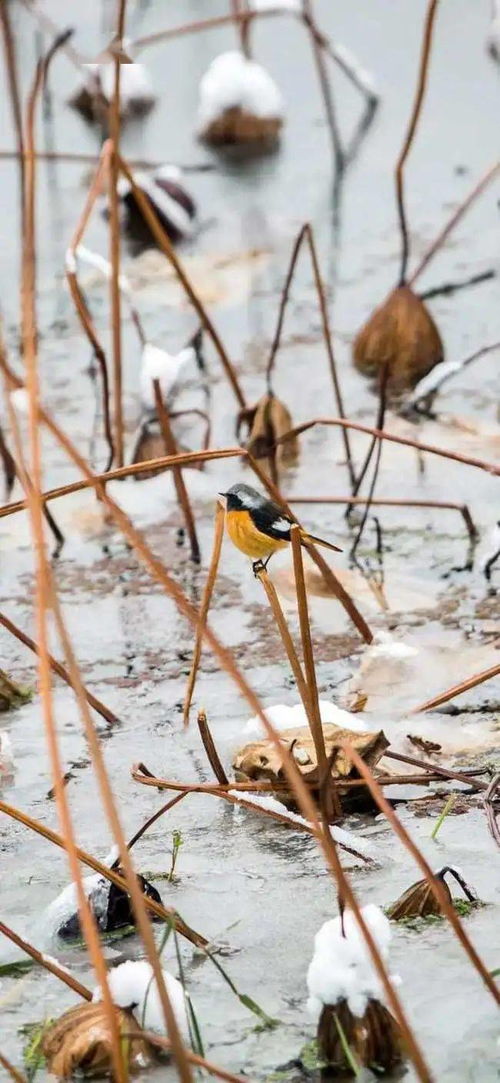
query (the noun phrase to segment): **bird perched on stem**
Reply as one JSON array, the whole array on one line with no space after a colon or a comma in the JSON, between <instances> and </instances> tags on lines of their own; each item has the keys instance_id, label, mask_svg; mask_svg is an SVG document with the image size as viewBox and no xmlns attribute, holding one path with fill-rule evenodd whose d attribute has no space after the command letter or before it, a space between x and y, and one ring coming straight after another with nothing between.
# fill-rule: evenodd
<instances>
[{"instance_id":1,"label":"bird perched on stem","mask_svg":"<svg viewBox=\"0 0 500 1083\"><path fill-rule=\"evenodd\" d=\"M248 485L238 482L225 493L220 493L226 500L226 530L234 545L253 560L253 568L255 573L266 567L269 560L274 553L291 543L291 528L295 525L292 519L288 517L280 506ZM341 551L338 547L305 531L300 529L301 543L311 542L337 552Z\"/></svg>"}]
</instances>

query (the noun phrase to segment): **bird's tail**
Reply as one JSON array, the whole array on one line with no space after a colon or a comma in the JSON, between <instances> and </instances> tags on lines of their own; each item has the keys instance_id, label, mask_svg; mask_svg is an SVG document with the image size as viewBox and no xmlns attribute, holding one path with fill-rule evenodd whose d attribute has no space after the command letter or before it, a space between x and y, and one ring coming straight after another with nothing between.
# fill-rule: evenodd
<instances>
[{"instance_id":1,"label":"bird's tail","mask_svg":"<svg viewBox=\"0 0 500 1083\"><path fill-rule=\"evenodd\" d=\"M316 536L310 534L304 531L301 531L301 541L308 541L320 546L336 552L342 552L342 549L335 545L327 541Z\"/></svg>"}]
</instances>

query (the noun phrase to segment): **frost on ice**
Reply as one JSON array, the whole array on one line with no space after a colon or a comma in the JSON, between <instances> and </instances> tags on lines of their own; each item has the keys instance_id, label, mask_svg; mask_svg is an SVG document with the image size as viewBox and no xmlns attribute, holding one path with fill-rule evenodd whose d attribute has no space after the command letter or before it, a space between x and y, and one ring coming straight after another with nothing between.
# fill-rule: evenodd
<instances>
[{"instance_id":1,"label":"frost on ice","mask_svg":"<svg viewBox=\"0 0 500 1083\"><path fill-rule=\"evenodd\" d=\"M135 961L129 960L108 971L108 981L112 999L118 1007L133 1009L137 1020L144 1029L163 1034L167 1031L157 986L150 963L144 960ZM185 994L181 983L163 968L162 972L167 991L181 1035L185 1041L189 1041L189 1028ZM92 1000L99 1002L102 998L101 987L95 987Z\"/></svg>"},{"instance_id":2,"label":"frost on ice","mask_svg":"<svg viewBox=\"0 0 500 1083\"><path fill-rule=\"evenodd\" d=\"M324 1005L332 1006L341 1000L347 1000L349 1008L354 1015L362 1017L369 999L383 1000L381 985L366 944L353 914L346 910L343 919L344 936L342 930L342 920L340 916L325 922L315 936L314 953L307 974L307 984L309 993L308 1008L312 1016L317 1020ZM390 922L377 906L371 904L361 909L362 916L376 943L383 960L387 961L391 936Z\"/></svg>"}]
</instances>

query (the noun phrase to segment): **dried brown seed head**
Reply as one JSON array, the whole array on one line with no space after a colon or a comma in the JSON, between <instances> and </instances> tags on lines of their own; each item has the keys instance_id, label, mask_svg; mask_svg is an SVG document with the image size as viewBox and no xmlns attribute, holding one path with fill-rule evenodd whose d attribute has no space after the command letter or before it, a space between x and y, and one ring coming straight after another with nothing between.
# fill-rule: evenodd
<instances>
[{"instance_id":1,"label":"dried brown seed head","mask_svg":"<svg viewBox=\"0 0 500 1083\"><path fill-rule=\"evenodd\" d=\"M295 462L298 454L299 446L297 437L275 447L276 441L288 433L293 427L292 417L286 405L272 394L263 396L254 406L241 411L237 419L237 436L239 440L242 426L246 425L248 429L248 435L245 446L255 459L260 460L276 454L278 465L287 465Z\"/></svg>"},{"instance_id":2,"label":"dried brown seed head","mask_svg":"<svg viewBox=\"0 0 500 1083\"><path fill-rule=\"evenodd\" d=\"M403 1060L402 1042L400 1028L390 1012L376 999L370 998L362 1017L354 1016L344 998L335 1005L324 1005L318 1024L317 1038L319 1050L322 1057L331 1067L339 1071L352 1073L352 1065L347 1057L342 1038L346 1041L355 1061L362 1067L377 1066L379 1070L390 1071Z\"/></svg>"},{"instance_id":3,"label":"dried brown seed head","mask_svg":"<svg viewBox=\"0 0 500 1083\"><path fill-rule=\"evenodd\" d=\"M220 147L238 144L247 144L264 149L272 149L277 143L283 122L281 117L261 117L245 111L238 106L227 109L210 123L201 134L201 140L211 145Z\"/></svg>"},{"instance_id":4,"label":"dried brown seed head","mask_svg":"<svg viewBox=\"0 0 500 1083\"><path fill-rule=\"evenodd\" d=\"M442 915L442 909L427 880L423 879L412 885L397 899L387 911L387 916L392 920L398 921L406 918L417 917L425 917L431 915ZM442 885L450 902L452 898L448 885L441 879Z\"/></svg>"},{"instance_id":5,"label":"dried brown seed head","mask_svg":"<svg viewBox=\"0 0 500 1083\"><path fill-rule=\"evenodd\" d=\"M61 1079L71 1078L77 1072L89 1078L112 1073L112 1044L111 1033L105 1008L102 1002L81 1004L64 1013L43 1035L42 1049L50 1073ZM151 1064L154 1059L154 1049L146 1039L140 1037L129 1037L121 1043L123 1054L127 1059L129 1071L135 1072ZM132 1032L141 1030L132 1012L116 1009L116 1016L120 1034L124 1038Z\"/></svg>"},{"instance_id":6,"label":"dried brown seed head","mask_svg":"<svg viewBox=\"0 0 500 1083\"><path fill-rule=\"evenodd\" d=\"M435 323L425 305L408 286L400 286L393 291L386 300L371 316L356 336L353 347L353 358L356 368L366 376L375 378L379 377L388 365L387 392L391 397L396 397L413 387L437 364L443 360L444 352L442 341Z\"/></svg>"}]
</instances>

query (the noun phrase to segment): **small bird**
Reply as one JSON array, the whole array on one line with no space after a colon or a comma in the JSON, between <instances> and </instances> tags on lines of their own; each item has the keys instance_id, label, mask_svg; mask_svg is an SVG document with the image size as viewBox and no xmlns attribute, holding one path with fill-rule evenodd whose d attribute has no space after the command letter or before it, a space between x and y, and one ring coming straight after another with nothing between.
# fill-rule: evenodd
<instances>
[{"instance_id":1,"label":"small bird","mask_svg":"<svg viewBox=\"0 0 500 1083\"><path fill-rule=\"evenodd\" d=\"M274 553L290 544L293 521L285 514L280 506L262 495L250 486L242 483L236 483L227 492L218 494L226 498L226 530L233 544L246 555L252 558L254 573L266 567L269 560ZM324 540L309 534L301 529L300 534L302 543L309 541L337 552L341 551L338 547Z\"/></svg>"}]
</instances>

